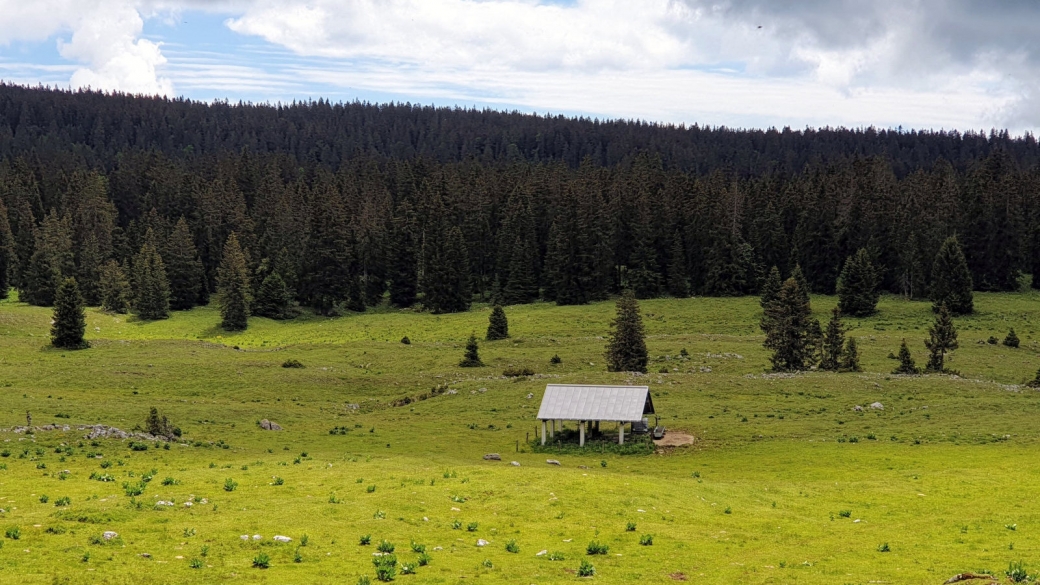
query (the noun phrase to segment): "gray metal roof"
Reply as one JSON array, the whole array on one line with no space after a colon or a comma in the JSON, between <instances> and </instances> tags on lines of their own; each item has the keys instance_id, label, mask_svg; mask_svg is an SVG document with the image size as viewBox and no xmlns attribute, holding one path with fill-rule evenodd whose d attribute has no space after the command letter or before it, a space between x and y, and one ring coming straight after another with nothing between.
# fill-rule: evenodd
<instances>
[{"instance_id":1,"label":"gray metal roof","mask_svg":"<svg viewBox=\"0 0 1040 585\"><path fill-rule=\"evenodd\" d=\"M538 415L539 420L564 420L638 422L642 420L644 414L655 414L648 386L608 386L586 385L565 385L551 384L546 387Z\"/></svg>"}]
</instances>

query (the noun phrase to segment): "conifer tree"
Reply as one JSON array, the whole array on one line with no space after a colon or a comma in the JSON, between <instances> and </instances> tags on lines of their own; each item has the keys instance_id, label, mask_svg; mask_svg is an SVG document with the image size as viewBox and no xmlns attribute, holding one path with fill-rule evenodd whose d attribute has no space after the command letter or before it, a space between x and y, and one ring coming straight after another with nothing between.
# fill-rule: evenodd
<instances>
[{"instance_id":1,"label":"conifer tree","mask_svg":"<svg viewBox=\"0 0 1040 585\"><path fill-rule=\"evenodd\" d=\"M1013 348L1018 348L1020 345L1020 341L1013 328L1011 328L1002 343L1005 346Z\"/></svg>"},{"instance_id":2,"label":"conifer tree","mask_svg":"<svg viewBox=\"0 0 1040 585\"><path fill-rule=\"evenodd\" d=\"M7 209L4 204L2 199L0 199L0 299L7 299L11 285L11 278L16 272L17 259L15 253L15 244L8 218Z\"/></svg>"},{"instance_id":3,"label":"conifer tree","mask_svg":"<svg viewBox=\"0 0 1040 585\"><path fill-rule=\"evenodd\" d=\"M671 250L670 261L668 267L668 291L674 298L685 298L689 296L690 292L689 280L687 274L686 259L681 234L678 230L674 236Z\"/></svg>"},{"instance_id":4,"label":"conifer tree","mask_svg":"<svg viewBox=\"0 0 1040 585\"><path fill-rule=\"evenodd\" d=\"M515 241L509 263L509 278L506 285L502 291L502 299L505 304L523 304L530 303L538 298L539 288L534 270L535 260L535 252L529 238L518 238Z\"/></svg>"},{"instance_id":5,"label":"conifer tree","mask_svg":"<svg viewBox=\"0 0 1040 585\"><path fill-rule=\"evenodd\" d=\"M82 349L90 346L84 340L84 336L86 325L82 298L74 278L70 277L63 280L56 293L53 320L51 331L51 341L53 346L62 349Z\"/></svg>"},{"instance_id":6,"label":"conifer tree","mask_svg":"<svg viewBox=\"0 0 1040 585\"><path fill-rule=\"evenodd\" d=\"M134 257L133 272L134 295L133 304L134 311L141 319L152 320L165 319L169 317L169 303L170 291L164 263L156 247L154 233L150 228L146 233L145 242L142 246L140 252Z\"/></svg>"},{"instance_id":7,"label":"conifer tree","mask_svg":"<svg viewBox=\"0 0 1040 585\"><path fill-rule=\"evenodd\" d=\"M408 307L415 303L418 287L418 275L417 244L415 238L414 211L406 201L398 209L398 213L392 220L392 236L390 241L389 262L389 279L390 303L398 307Z\"/></svg>"},{"instance_id":8,"label":"conifer tree","mask_svg":"<svg viewBox=\"0 0 1040 585\"><path fill-rule=\"evenodd\" d=\"M859 361L858 348L855 338L850 336L847 340L841 359L840 371L849 372L860 372L861 369Z\"/></svg>"},{"instance_id":9,"label":"conifer tree","mask_svg":"<svg viewBox=\"0 0 1040 585\"><path fill-rule=\"evenodd\" d=\"M763 284L760 299L760 306L765 310L771 302L775 301L783 284L778 267L774 265L770 270L768 275Z\"/></svg>"},{"instance_id":10,"label":"conifer tree","mask_svg":"<svg viewBox=\"0 0 1040 585\"><path fill-rule=\"evenodd\" d=\"M654 250L641 240L632 254L627 275L628 284L637 299L648 299L660 296L661 290L661 277Z\"/></svg>"},{"instance_id":11,"label":"conifer tree","mask_svg":"<svg viewBox=\"0 0 1040 585\"><path fill-rule=\"evenodd\" d=\"M930 293L934 311L938 312L942 305L946 305L948 310L955 315L967 315L973 312L972 276L963 252L956 238L952 236L943 243L936 256L932 271L932 280Z\"/></svg>"},{"instance_id":12,"label":"conifer tree","mask_svg":"<svg viewBox=\"0 0 1040 585\"><path fill-rule=\"evenodd\" d=\"M823 337L822 348L822 353L819 366L821 370L832 371L838 371L841 367L841 360L845 346L845 328L841 318L841 311L839 307L835 307L832 311L832 317L828 324Z\"/></svg>"},{"instance_id":13,"label":"conifer tree","mask_svg":"<svg viewBox=\"0 0 1040 585\"><path fill-rule=\"evenodd\" d=\"M945 364L946 354L958 348L957 332L952 320L951 313L944 302L939 308L934 324L929 330L929 339L924 342L929 351L929 360L927 366L928 372L942 373L946 371Z\"/></svg>"},{"instance_id":14,"label":"conifer tree","mask_svg":"<svg viewBox=\"0 0 1040 585\"><path fill-rule=\"evenodd\" d=\"M103 262L102 253L97 239L92 232L87 237L82 249L79 253L80 261L77 273L77 283L80 287L82 296L87 306L97 306L101 305L100 273Z\"/></svg>"},{"instance_id":15,"label":"conifer tree","mask_svg":"<svg viewBox=\"0 0 1040 585\"><path fill-rule=\"evenodd\" d=\"M839 306L842 313L858 317L864 317L874 314L879 297L878 287L880 283L878 272L873 265L868 252L861 248L852 256L847 259L840 275L836 286L839 297Z\"/></svg>"},{"instance_id":16,"label":"conifer tree","mask_svg":"<svg viewBox=\"0 0 1040 585\"><path fill-rule=\"evenodd\" d=\"M247 328L250 311L251 295L250 280L244 252L239 244L236 234L232 232L229 236L224 248L221 262L218 268L217 279L217 290L222 319L221 326L225 331L241 331Z\"/></svg>"},{"instance_id":17,"label":"conifer tree","mask_svg":"<svg viewBox=\"0 0 1040 585\"><path fill-rule=\"evenodd\" d=\"M1036 388L1040 388L1040 370L1038 370L1033 380L1026 383L1026 387Z\"/></svg>"},{"instance_id":18,"label":"conifer tree","mask_svg":"<svg viewBox=\"0 0 1040 585\"><path fill-rule=\"evenodd\" d=\"M466 349L463 360L458 364L462 367L483 367L484 365L479 356L479 347L475 335L471 334L467 342Z\"/></svg>"},{"instance_id":19,"label":"conifer tree","mask_svg":"<svg viewBox=\"0 0 1040 585\"><path fill-rule=\"evenodd\" d=\"M814 362L812 333L814 320L811 316L811 307L804 291L796 278L792 275L782 286L776 300L766 308L761 325L766 335L764 346L773 352L771 359L774 371L798 371L808 369Z\"/></svg>"},{"instance_id":20,"label":"conifer tree","mask_svg":"<svg viewBox=\"0 0 1040 585\"><path fill-rule=\"evenodd\" d=\"M794 269L792 271L790 278L792 278L796 281L798 294L802 302L806 303L810 303L810 286L802 270L801 266L796 264Z\"/></svg>"},{"instance_id":21,"label":"conifer tree","mask_svg":"<svg viewBox=\"0 0 1040 585\"><path fill-rule=\"evenodd\" d=\"M252 314L278 320L285 320L294 318L297 314L297 308L293 291L289 287L279 272L271 272L264 279L258 290L253 307Z\"/></svg>"},{"instance_id":22,"label":"conifer tree","mask_svg":"<svg viewBox=\"0 0 1040 585\"><path fill-rule=\"evenodd\" d=\"M183 215L177 222L161 252L170 284L170 308L174 310L189 310L198 303L204 276L203 264L198 256L193 236Z\"/></svg>"},{"instance_id":23,"label":"conifer tree","mask_svg":"<svg viewBox=\"0 0 1040 585\"><path fill-rule=\"evenodd\" d=\"M504 339L509 337L508 328L508 322L507 317L502 307L496 305L493 309L489 317L489 323L486 336L486 340L491 341Z\"/></svg>"},{"instance_id":24,"label":"conifer tree","mask_svg":"<svg viewBox=\"0 0 1040 585\"><path fill-rule=\"evenodd\" d=\"M920 371L915 362L911 354L905 339L905 337L902 341L898 355L899 365L893 372L893 374L916 375L920 373Z\"/></svg>"},{"instance_id":25,"label":"conifer tree","mask_svg":"<svg viewBox=\"0 0 1040 585\"><path fill-rule=\"evenodd\" d=\"M20 298L30 304L38 306L52 306L57 288L65 277L75 276L75 266L71 233L71 224L67 217L59 218L56 211L52 211L45 218L40 228L36 233L34 252L29 260L29 264L26 276L27 281Z\"/></svg>"},{"instance_id":26,"label":"conifer tree","mask_svg":"<svg viewBox=\"0 0 1040 585\"><path fill-rule=\"evenodd\" d=\"M432 242L424 254L424 262L425 268L423 276L424 303L433 313L447 313L467 311L471 302L471 295L468 257L464 240L459 226L453 226L447 233L446 242Z\"/></svg>"},{"instance_id":27,"label":"conifer tree","mask_svg":"<svg viewBox=\"0 0 1040 585\"><path fill-rule=\"evenodd\" d=\"M611 324L611 332L606 350L606 358L608 366L608 371L617 372L635 371L647 373L648 354L645 342L645 335L642 321L639 306L634 294L631 290L625 290L616 303L616 317Z\"/></svg>"},{"instance_id":28,"label":"conifer tree","mask_svg":"<svg viewBox=\"0 0 1040 585\"><path fill-rule=\"evenodd\" d=\"M101 306L104 311L123 314L129 311L131 304L130 300L132 295L130 284L125 271L115 260L110 260L102 266L100 271L99 286L101 298Z\"/></svg>"}]
</instances>

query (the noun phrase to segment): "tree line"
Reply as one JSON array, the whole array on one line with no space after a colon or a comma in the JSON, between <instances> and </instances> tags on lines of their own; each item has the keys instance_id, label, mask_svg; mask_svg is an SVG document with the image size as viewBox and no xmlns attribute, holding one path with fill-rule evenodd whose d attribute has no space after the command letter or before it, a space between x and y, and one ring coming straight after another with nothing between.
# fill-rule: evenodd
<instances>
[{"instance_id":1,"label":"tree line","mask_svg":"<svg viewBox=\"0 0 1040 585\"><path fill-rule=\"evenodd\" d=\"M873 131L803 132L778 151L756 132L692 129L398 106L307 104L279 108L48 91L0 85L0 292L14 286L24 302L50 307L64 278L75 278L85 303L152 319L209 302L211 295L234 289L235 314L292 319L302 306L328 316L385 303L440 312L464 311L476 300L508 305L544 300L565 304L591 303L631 289L636 297L760 294L798 271L808 293L842 293L844 314L860 315L883 290L917 299L933 297L948 279L942 249L952 237L967 269L958 276L972 290L1015 290L1023 273L1040 276L1040 175L1032 137L886 133L882 142ZM497 124L522 137L534 127L557 133L576 127L620 155L532 155L528 145L478 157L467 132L487 133ZM305 143L336 119L341 137L382 136L371 148L338 147L335 165L285 143L294 130ZM451 153L426 146L397 154L384 143L409 111L416 145L457 141ZM774 162L740 169L750 152ZM263 130L272 135L262 148L245 138ZM710 146L716 159L679 156ZM83 130L91 119L99 129L94 136Z\"/></svg>"}]
</instances>

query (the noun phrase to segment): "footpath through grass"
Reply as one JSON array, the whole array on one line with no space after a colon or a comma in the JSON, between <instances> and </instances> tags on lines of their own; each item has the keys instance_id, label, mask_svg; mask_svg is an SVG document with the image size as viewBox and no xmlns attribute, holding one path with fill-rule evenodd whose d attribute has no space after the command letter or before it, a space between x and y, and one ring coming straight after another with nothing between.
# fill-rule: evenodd
<instances>
[{"instance_id":1,"label":"footpath through grass","mask_svg":"<svg viewBox=\"0 0 1040 585\"><path fill-rule=\"evenodd\" d=\"M883 298L878 316L849 322L860 346L863 374L768 374L755 298L642 301L652 363L650 376L606 373L602 355L613 303L568 308L542 304L507 308L512 339L480 344L485 368L457 368L470 332L483 333L490 309L443 316L386 310L334 319L309 317L288 324L254 318L245 333L223 334L215 308L201 308L153 323L88 311L89 351L63 352L48 347L49 310L0 301L0 429L23 425L28 410L35 424L69 424L70 432L0 433L0 583L354 582L377 574L373 554L383 539L395 546L397 583L573 582L584 559L593 564L597 582L808 583L938 583L959 572L987 570L1003 578L1010 563L1022 561L1027 573L1040 572L1040 428L1040 393L1022 386L1040 368L1040 296L977 294L978 315L957 320L961 345L951 364L961 376L892 377L889 357L904 336L921 366L926 360L923 341L932 318L928 304ZM532 452L539 399L547 383L648 383L663 425L698 437L695 445L646 455L562 448L552 454ZM104 424L128 430L142 423L154 405L185 431L182 444L85 439L75 425ZM991 335L1001 340L1011 326L1023 341L1019 350L985 343ZM837 299L817 296L814 308L823 320ZM508 367L533 369L534 377L503 378ZM255 424L264 417L284 426L281 432L263 431ZM607 546L606 554L586 555L591 542ZM289 358L301 361L303 368L281 368ZM500 453L504 461L483 461L488 452Z\"/></svg>"}]
</instances>

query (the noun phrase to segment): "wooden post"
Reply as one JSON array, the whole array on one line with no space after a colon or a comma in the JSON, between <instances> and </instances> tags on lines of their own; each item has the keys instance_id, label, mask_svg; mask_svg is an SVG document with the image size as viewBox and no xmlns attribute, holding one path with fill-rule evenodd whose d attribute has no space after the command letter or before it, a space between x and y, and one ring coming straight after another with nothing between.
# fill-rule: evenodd
<instances>
[{"instance_id":1,"label":"wooden post","mask_svg":"<svg viewBox=\"0 0 1040 585\"><path fill-rule=\"evenodd\" d=\"M556 421L554 418L551 422L550 437L554 437L555 436L556 428ZM543 420L543 424L544 426L544 422Z\"/></svg>"},{"instance_id":2,"label":"wooden post","mask_svg":"<svg viewBox=\"0 0 1040 585\"><path fill-rule=\"evenodd\" d=\"M546 443L546 421L542 419L541 438L541 444L544 446Z\"/></svg>"},{"instance_id":3,"label":"wooden post","mask_svg":"<svg viewBox=\"0 0 1040 585\"><path fill-rule=\"evenodd\" d=\"M579 443L580 447L584 447L585 441L585 421L579 421Z\"/></svg>"},{"instance_id":4,"label":"wooden post","mask_svg":"<svg viewBox=\"0 0 1040 585\"><path fill-rule=\"evenodd\" d=\"M624 422L619 422L619 445L623 445L624 441Z\"/></svg>"}]
</instances>

